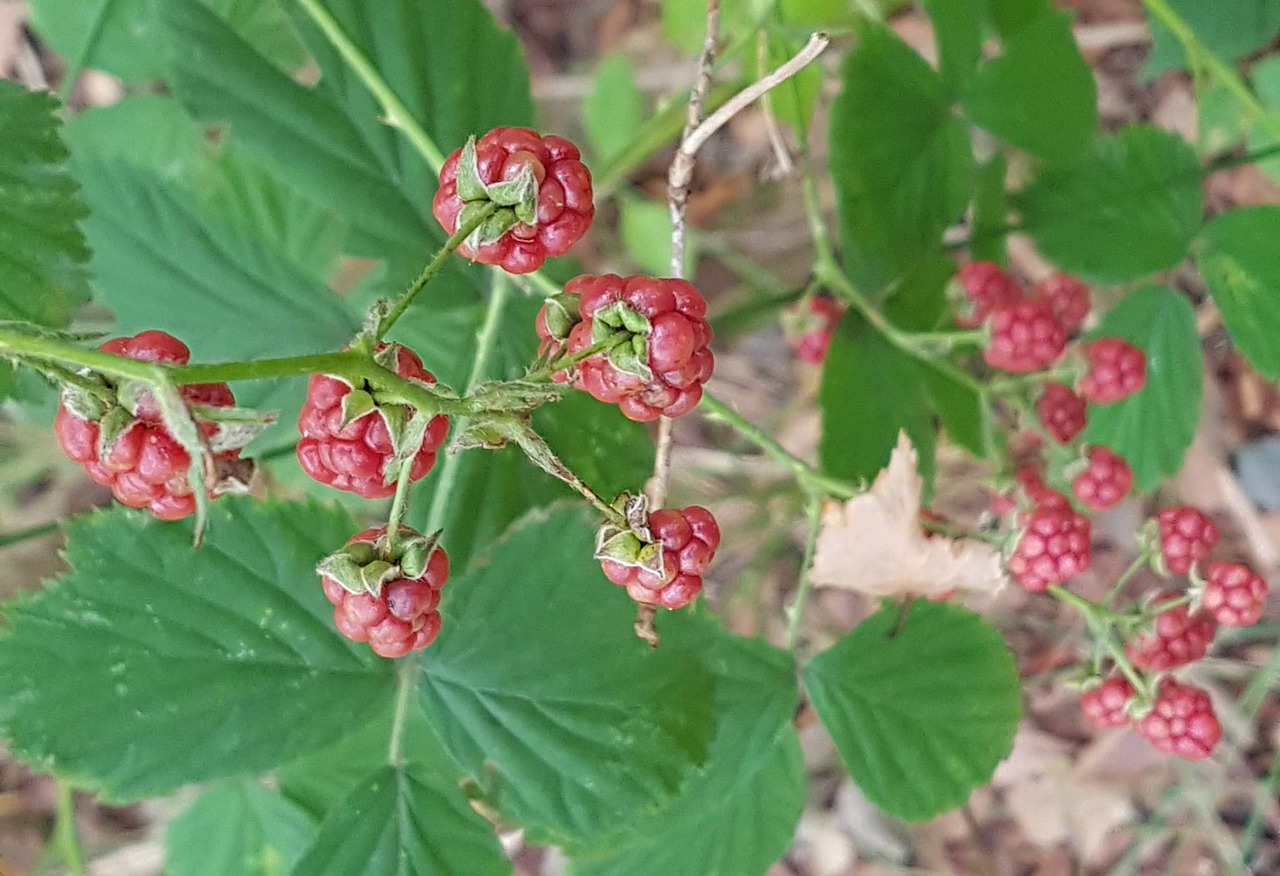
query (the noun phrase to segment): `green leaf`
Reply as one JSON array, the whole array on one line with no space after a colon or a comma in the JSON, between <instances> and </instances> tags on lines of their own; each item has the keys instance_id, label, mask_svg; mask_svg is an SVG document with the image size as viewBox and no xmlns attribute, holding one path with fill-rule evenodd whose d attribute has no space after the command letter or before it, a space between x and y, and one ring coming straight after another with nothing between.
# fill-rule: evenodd
<instances>
[{"instance_id":1,"label":"green leaf","mask_svg":"<svg viewBox=\"0 0 1280 876\"><path fill-rule=\"evenodd\" d=\"M85 180L85 196L94 211L83 227L94 252L92 263L96 295L116 312L120 330L129 333L156 327L191 341L197 361L214 357L236 360L309 353L340 348L355 334L359 325L340 298L263 243L254 228L238 227L211 215L179 187L126 164L83 161L77 165ZM281 411L280 420L256 446L274 446L295 441L293 423L305 392L300 379L251 383L237 389L237 400L246 407Z\"/></svg>"},{"instance_id":2,"label":"green leaf","mask_svg":"<svg viewBox=\"0 0 1280 876\"><path fill-rule=\"evenodd\" d=\"M172 83L175 94L186 109L201 121L230 123L233 136L268 161L278 177L316 201L338 212L372 242L353 241L353 251L364 256L385 257L387 248L417 248L426 255L440 232L428 226L423 214L430 190L417 192L417 207L392 181L391 172L375 152L356 123L327 94L301 86L253 50L222 21L194 0L170 0L162 5L161 21L172 53Z\"/></svg>"},{"instance_id":3,"label":"green leaf","mask_svg":"<svg viewBox=\"0 0 1280 876\"><path fill-rule=\"evenodd\" d=\"M1132 397L1107 405L1089 405L1084 441L1108 446L1128 461L1134 473L1136 490L1149 493L1180 469L1200 419L1203 388L1203 363L1194 310L1184 296L1164 287L1148 287L1130 295L1107 314L1088 338L1120 337L1147 351L1147 374L1145 387Z\"/></svg>"},{"instance_id":4,"label":"green leaf","mask_svg":"<svg viewBox=\"0 0 1280 876\"><path fill-rule=\"evenodd\" d=\"M76 308L89 298L84 263L90 255L76 221L86 215L86 207L78 196L76 182L65 169L66 150L58 136L57 102L47 95L28 91L19 84L0 80L0 129L6 133L0 144L0 319L24 320L52 327L66 326Z\"/></svg>"},{"instance_id":5,"label":"green leaf","mask_svg":"<svg viewBox=\"0 0 1280 876\"><path fill-rule=\"evenodd\" d=\"M972 159L967 131L949 109L942 80L921 57L884 26L870 25L863 28L860 43L843 64L843 89L831 109L830 160L850 273L855 282L869 291L885 288L915 261L940 249L942 231L962 214L969 196Z\"/></svg>"},{"instance_id":6,"label":"green leaf","mask_svg":"<svg viewBox=\"0 0 1280 876\"><path fill-rule=\"evenodd\" d=\"M1006 181L1008 162L1002 154L996 154L978 170L973 207L973 222L970 243L970 251L974 261L990 261L1000 265L1007 265L1006 238L1009 227L1009 208Z\"/></svg>"},{"instance_id":7,"label":"green leaf","mask_svg":"<svg viewBox=\"0 0 1280 876\"><path fill-rule=\"evenodd\" d=\"M788 79L768 94L772 111L777 119L803 134L813 117L824 79L821 64L810 64ZM804 46L800 40L786 38L770 29L767 33L766 60L768 69L775 69L797 54Z\"/></svg>"},{"instance_id":8,"label":"green leaf","mask_svg":"<svg viewBox=\"0 0 1280 876\"><path fill-rule=\"evenodd\" d=\"M932 406L923 386L919 365L851 311L837 329L825 364L819 398L824 423L818 451L824 472L850 481L871 480L886 465L900 429L905 429L919 455L921 472L927 483L933 479L935 439Z\"/></svg>"},{"instance_id":9,"label":"green leaf","mask_svg":"<svg viewBox=\"0 0 1280 876\"><path fill-rule=\"evenodd\" d=\"M631 840L606 857L581 856L570 869L574 876L613 876L660 873L670 876L703 876L715 873L743 875L764 873L788 848L804 804L805 780L802 757L793 723L797 699L795 667L791 655L760 642L727 635L714 621L681 613L663 625L663 648L675 644L701 656L702 664L718 676L715 693L716 731L704 770L688 781L671 807L656 818L637 824Z\"/></svg>"},{"instance_id":10,"label":"green leaf","mask_svg":"<svg viewBox=\"0 0 1280 876\"><path fill-rule=\"evenodd\" d=\"M985 394L977 391L969 384L956 378L947 372L925 364L919 369L927 390L950 440L979 459L987 458L991 451L994 434L990 406Z\"/></svg>"},{"instance_id":11,"label":"green leaf","mask_svg":"<svg viewBox=\"0 0 1280 876\"><path fill-rule=\"evenodd\" d=\"M1030 26L1052 10L1052 0L987 0L989 14L1002 39L1008 40Z\"/></svg>"},{"instance_id":12,"label":"green leaf","mask_svg":"<svg viewBox=\"0 0 1280 876\"><path fill-rule=\"evenodd\" d=\"M1080 53L1071 29L1072 14L1066 12L1047 15L1008 40L1001 55L986 65L969 84L964 96L965 111L973 121L1007 143L1054 162L1074 160L1087 148L1098 130L1097 97L1093 75Z\"/></svg>"},{"instance_id":13,"label":"green leaf","mask_svg":"<svg viewBox=\"0 0 1280 876\"><path fill-rule=\"evenodd\" d=\"M539 408L533 415L533 425L566 464L581 478L601 495L610 499L628 489L633 491L652 474L655 451L646 426L627 419L616 406L601 404L583 392L569 392L558 402Z\"/></svg>"},{"instance_id":14,"label":"green leaf","mask_svg":"<svg viewBox=\"0 0 1280 876\"><path fill-rule=\"evenodd\" d=\"M166 71L163 54L153 50L159 39L160 28L155 0L31 0L33 22L40 33L60 54L79 67L103 70L128 82L160 78ZM276 0L202 0L205 4L225 20L227 24L258 49L288 71L296 70L306 59L301 47Z\"/></svg>"},{"instance_id":15,"label":"green leaf","mask_svg":"<svg viewBox=\"0 0 1280 876\"><path fill-rule=\"evenodd\" d=\"M1202 206L1199 166L1194 151L1177 135L1148 125L1127 127L1117 134L1098 138L1090 149L1076 164L1047 166L1015 200L1022 216L1022 229L1031 235L1039 251L1065 271L1106 285L1127 282L1171 266L1181 260L1200 225Z\"/></svg>"},{"instance_id":16,"label":"green leaf","mask_svg":"<svg viewBox=\"0 0 1280 876\"><path fill-rule=\"evenodd\" d=\"M1234 343L1259 372L1270 379L1280 379L1280 294L1280 252L1276 249L1280 234L1280 208L1273 205L1235 210L1219 215L1204 228L1198 243L1196 261Z\"/></svg>"},{"instance_id":17,"label":"green leaf","mask_svg":"<svg viewBox=\"0 0 1280 876\"><path fill-rule=\"evenodd\" d=\"M118 509L77 519L68 524L66 558L72 571L45 592L11 609L9 633L0 642L0 720L13 753L41 769L67 777L75 784L119 801L166 792L186 783L257 772L328 743L388 700L394 680L394 664L341 637L332 626L332 608L321 593L314 564L356 529L346 514L309 505L224 499L212 504L210 532L200 550L193 550L190 524L163 524L142 513Z\"/></svg>"},{"instance_id":18,"label":"green leaf","mask_svg":"<svg viewBox=\"0 0 1280 876\"><path fill-rule=\"evenodd\" d=\"M671 248L672 228L669 208L666 203L623 194L618 197L621 236L628 255L638 268L649 274L657 276L669 276L671 268ZM686 228L685 274L690 273L692 266L697 264L697 234Z\"/></svg>"},{"instance_id":19,"label":"green leaf","mask_svg":"<svg viewBox=\"0 0 1280 876\"><path fill-rule=\"evenodd\" d=\"M1167 0L1169 6L1190 28L1207 48L1222 60L1231 63L1270 44L1280 29L1280 3L1275 0L1238 0L1223 4L1209 4L1192 0ZM1152 41L1152 50L1139 76L1148 82L1169 69L1193 69L1181 43L1154 15L1147 15Z\"/></svg>"},{"instance_id":20,"label":"green leaf","mask_svg":"<svg viewBox=\"0 0 1280 876\"><path fill-rule=\"evenodd\" d=\"M596 155L603 160L610 159L623 152L635 138L644 119L645 111L644 97L636 85L631 64L625 55L613 54L602 60L596 72L596 80L591 93L583 103L582 112L583 124Z\"/></svg>"},{"instance_id":21,"label":"green leaf","mask_svg":"<svg viewBox=\"0 0 1280 876\"><path fill-rule=\"evenodd\" d=\"M989 781L998 762L1009 753L1021 711L1020 688L1013 657L997 631L979 616L959 606L917 600L904 607L887 605L810 662L804 677L813 705L858 787L880 810L905 820L922 821L964 804L973 789ZM908 612L899 628L900 612Z\"/></svg>"},{"instance_id":22,"label":"green leaf","mask_svg":"<svg viewBox=\"0 0 1280 876\"><path fill-rule=\"evenodd\" d=\"M203 130L170 98L157 95L130 96L110 106L89 108L79 113L67 124L66 137L69 147L78 160L127 162L164 179L189 183L199 177L208 160L208 146Z\"/></svg>"},{"instance_id":23,"label":"green leaf","mask_svg":"<svg viewBox=\"0 0 1280 876\"><path fill-rule=\"evenodd\" d=\"M426 770L412 764L402 768L385 765L373 769L324 821L314 842L291 872L296 876L435 876L509 874L512 870L496 838L456 788L441 787Z\"/></svg>"},{"instance_id":24,"label":"green leaf","mask_svg":"<svg viewBox=\"0 0 1280 876\"><path fill-rule=\"evenodd\" d=\"M534 842L555 842L570 848L601 844L640 818L668 806L693 766L704 762L713 728L711 678L697 667L697 657L667 643L654 651L634 636L635 606L623 592L607 582L594 558L594 524L575 508L531 513L513 527L490 555L448 586L442 609L444 621L440 640L426 652L422 683L428 716L446 749L512 822L528 829Z\"/></svg>"},{"instance_id":25,"label":"green leaf","mask_svg":"<svg viewBox=\"0 0 1280 876\"><path fill-rule=\"evenodd\" d=\"M926 0L924 5L933 24L940 61L940 72L948 87L955 90L974 75L982 55L984 0Z\"/></svg>"},{"instance_id":26,"label":"green leaf","mask_svg":"<svg viewBox=\"0 0 1280 876\"><path fill-rule=\"evenodd\" d=\"M307 845L315 828L306 814L279 794L247 780L221 784L208 790L169 825L166 836L166 872L172 876L279 876L291 869Z\"/></svg>"}]
</instances>

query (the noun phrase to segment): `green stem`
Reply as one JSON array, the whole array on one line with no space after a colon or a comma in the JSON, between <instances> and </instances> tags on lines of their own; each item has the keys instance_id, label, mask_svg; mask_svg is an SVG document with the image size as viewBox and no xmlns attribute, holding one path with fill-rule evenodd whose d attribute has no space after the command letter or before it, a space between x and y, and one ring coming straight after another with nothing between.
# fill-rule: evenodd
<instances>
[{"instance_id":1,"label":"green stem","mask_svg":"<svg viewBox=\"0 0 1280 876\"><path fill-rule=\"evenodd\" d=\"M1130 683L1141 698L1149 702L1152 692L1148 684L1137 672L1120 642L1112 633L1111 625L1105 615L1109 615L1106 609L1081 597L1060 585L1051 585L1047 590L1052 596L1075 608L1082 614L1094 637L1102 645L1117 667Z\"/></svg>"},{"instance_id":2,"label":"green stem","mask_svg":"<svg viewBox=\"0 0 1280 876\"><path fill-rule=\"evenodd\" d=\"M497 211L498 205L490 201L486 206L467 222L460 225L403 294L391 310L379 321L375 339L380 340L400 318L415 298L428 284L445 264L447 260L468 237Z\"/></svg>"},{"instance_id":3,"label":"green stem","mask_svg":"<svg viewBox=\"0 0 1280 876\"><path fill-rule=\"evenodd\" d=\"M1123 588L1134 575L1149 563L1149 557L1144 554L1134 559L1109 590L1102 602L1105 607L1111 607Z\"/></svg>"},{"instance_id":4,"label":"green stem","mask_svg":"<svg viewBox=\"0 0 1280 876\"><path fill-rule=\"evenodd\" d=\"M1242 106L1250 117L1263 128L1273 140L1280 140L1280 120L1273 117L1233 69L1216 56L1205 44L1190 25L1164 0L1142 0L1145 6L1181 43L1190 63L1194 69L1203 71L1219 82Z\"/></svg>"},{"instance_id":5,"label":"green stem","mask_svg":"<svg viewBox=\"0 0 1280 876\"><path fill-rule=\"evenodd\" d=\"M401 660L398 673L396 699L388 746L387 764L397 768L404 766L402 753L404 730L412 698L411 694L415 687L420 664L417 652Z\"/></svg>"},{"instance_id":6,"label":"green stem","mask_svg":"<svg viewBox=\"0 0 1280 876\"><path fill-rule=\"evenodd\" d=\"M58 524L54 521L33 526L11 533L0 534L0 548L8 547L29 540L42 537L58 531Z\"/></svg>"},{"instance_id":7,"label":"green stem","mask_svg":"<svg viewBox=\"0 0 1280 876\"><path fill-rule=\"evenodd\" d=\"M491 294L486 308L485 317L477 338L477 348L467 383L467 393L473 391L483 381L491 355L496 347L502 315L510 290L510 280L504 272L495 268L492 274ZM452 491L456 483L460 453L452 452L446 454L441 464L439 478L433 496L425 530L428 534L436 532L442 527ZM454 423L455 434L460 434L467 428L468 420L463 418Z\"/></svg>"},{"instance_id":8,"label":"green stem","mask_svg":"<svg viewBox=\"0 0 1280 876\"><path fill-rule=\"evenodd\" d=\"M810 489L806 498L806 517L807 523L806 538L796 594L791 604L786 611L788 620L786 638L786 648L790 651L794 651L797 644L805 606L812 584L808 573L813 559L821 518L822 494L817 490Z\"/></svg>"},{"instance_id":9,"label":"green stem","mask_svg":"<svg viewBox=\"0 0 1280 876\"><path fill-rule=\"evenodd\" d=\"M622 331L587 347L573 354L561 356L544 367L528 373L523 379L527 381L536 382L545 380L557 373L575 365L602 352L606 352L628 341L634 336L630 333Z\"/></svg>"},{"instance_id":10,"label":"green stem","mask_svg":"<svg viewBox=\"0 0 1280 876\"><path fill-rule=\"evenodd\" d=\"M74 790L64 779L56 779L57 808L51 840L55 849L73 876L85 876L87 869L86 859L77 834L74 804Z\"/></svg>"},{"instance_id":11,"label":"green stem","mask_svg":"<svg viewBox=\"0 0 1280 876\"><path fill-rule=\"evenodd\" d=\"M1263 828L1269 816L1268 810L1275 805L1277 790L1280 786L1280 757L1273 754L1267 775L1263 780L1248 819L1242 831L1238 845L1239 849L1239 862L1242 873L1252 872L1257 845Z\"/></svg>"},{"instance_id":12,"label":"green stem","mask_svg":"<svg viewBox=\"0 0 1280 876\"><path fill-rule=\"evenodd\" d=\"M724 422L772 458L786 466L803 486L839 498L850 498L858 492L853 485L830 476L790 453L761 429L748 421L722 401L708 393L704 392L699 406L712 418Z\"/></svg>"},{"instance_id":13,"label":"green stem","mask_svg":"<svg viewBox=\"0 0 1280 876\"><path fill-rule=\"evenodd\" d=\"M387 531L387 552L393 555L395 542L399 534L399 527L405 511L410 483L410 475L416 456L411 454L402 462L397 477L397 484L388 518Z\"/></svg>"},{"instance_id":14,"label":"green stem","mask_svg":"<svg viewBox=\"0 0 1280 876\"><path fill-rule=\"evenodd\" d=\"M380 104L387 124L400 130L437 175L444 162L444 155L424 129L413 117L404 104L369 60L346 34L338 23L318 0L298 0L299 4L321 30L326 38L353 70Z\"/></svg>"},{"instance_id":15,"label":"green stem","mask_svg":"<svg viewBox=\"0 0 1280 876\"><path fill-rule=\"evenodd\" d=\"M807 138L801 136L800 143L803 171L801 183L803 201L813 244L816 264L836 264L835 254L831 244L825 220L822 214L818 191L807 148Z\"/></svg>"},{"instance_id":16,"label":"green stem","mask_svg":"<svg viewBox=\"0 0 1280 876\"><path fill-rule=\"evenodd\" d=\"M1202 171L1202 177L1206 177L1235 168L1260 162L1280 155L1280 143L1274 143L1270 145L1238 154L1221 154L1217 157L1208 161Z\"/></svg>"}]
</instances>

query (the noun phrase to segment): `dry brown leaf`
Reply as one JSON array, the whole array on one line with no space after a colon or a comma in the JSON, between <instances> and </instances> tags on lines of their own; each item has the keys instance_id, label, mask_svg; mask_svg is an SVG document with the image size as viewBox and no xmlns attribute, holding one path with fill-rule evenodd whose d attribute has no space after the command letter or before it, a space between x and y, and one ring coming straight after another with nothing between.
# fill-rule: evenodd
<instances>
[{"instance_id":1,"label":"dry brown leaf","mask_svg":"<svg viewBox=\"0 0 1280 876\"><path fill-rule=\"evenodd\" d=\"M922 481L917 469L917 452L902 432L887 468L881 472L870 489L841 505L834 503L825 508L809 576L814 584L852 590L872 597L937 596L956 589L993 593L1006 583L998 548L970 539L927 538L919 522Z\"/></svg>"},{"instance_id":2,"label":"dry brown leaf","mask_svg":"<svg viewBox=\"0 0 1280 876\"><path fill-rule=\"evenodd\" d=\"M1044 848L1067 842L1087 862L1102 852L1109 833L1133 819L1134 811L1128 790L1121 784L1099 780L1086 774L1071 759L1064 743L1060 739L1024 726L1018 729L1012 753L996 770L992 784L1004 789L1010 812L1031 841Z\"/></svg>"}]
</instances>

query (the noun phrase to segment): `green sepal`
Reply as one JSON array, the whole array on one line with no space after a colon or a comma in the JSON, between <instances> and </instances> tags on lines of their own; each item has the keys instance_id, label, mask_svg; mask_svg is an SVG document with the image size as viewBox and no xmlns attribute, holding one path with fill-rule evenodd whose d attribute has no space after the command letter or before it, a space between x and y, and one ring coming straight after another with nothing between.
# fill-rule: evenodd
<instances>
[{"instance_id":1,"label":"green sepal","mask_svg":"<svg viewBox=\"0 0 1280 876\"><path fill-rule=\"evenodd\" d=\"M474 250L497 241L513 227L517 224L518 220L514 209L509 207L500 207L474 231L467 237L466 244ZM459 227L472 219L479 210L488 209L488 206L475 202L464 207L459 219ZM467 211L472 211L469 217Z\"/></svg>"},{"instance_id":2,"label":"green sepal","mask_svg":"<svg viewBox=\"0 0 1280 876\"><path fill-rule=\"evenodd\" d=\"M394 454L391 460L386 464L384 473L385 483L390 484L397 480L403 463L417 454L421 450L428 426L433 416L407 406L395 404L383 404L378 407L378 412L386 424L392 443Z\"/></svg>"},{"instance_id":3,"label":"green sepal","mask_svg":"<svg viewBox=\"0 0 1280 876\"><path fill-rule=\"evenodd\" d=\"M462 149L459 160L456 182L458 196L465 202L479 201L487 199L488 195L487 187L479 175L476 151L476 141L474 136L469 136ZM460 225L462 220L460 216Z\"/></svg>"},{"instance_id":4,"label":"green sepal","mask_svg":"<svg viewBox=\"0 0 1280 876\"><path fill-rule=\"evenodd\" d=\"M652 372L648 366L647 340L643 335L635 334L628 343L620 344L608 350L608 360L615 369L622 372L636 375L647 381L653 379Z\"/></svg>"},{"instance_id":5,"label":"green sepal","mask_svg":"<svg viewBox=\"0 0 1280 876\"><path fill-rule=\"evenodd\" d=\"M548 331L553 339L562 342L567 340L572 330L581 320L579 309L580 295L569 293L559 293L545 299L545 320Z\"/></svg>"},{"instance_id":6,"label":"green sepal","mask_svg":"<svg viewBox=\"0 0 1280 876\"><path fill-rule=\"evenodd\" d=\"M177 386L161 380L152 386L152 392L163 423L167 431L187 452L191 461L188 478L196 503L194 530L194 543L199 546L208 520L209 488L205 486L222 480L207 445L189 406Z\"/></svg>"},{"instance_id":7,"label":"green sepal","mask_svg":"<svg viewBox=\"0 0 1280 876\"><path fill-rule=\"evenodd\" d=\"M606 559L625 566L643 569L660 578L664 575L663 552L660 543L644 541L632 531L620 529L612 525L606 525L599 530L597 537L597 546L594 556L599 560Z\"/></svg>"},{"instance_id":8,"label":"green sepal","mask_svg":"<svg viewBox=\"0 0 1280 876\"><path fill-rule=\"evenodd\" d=\"M388 343L374 352L373 357L374 361L380 366L393 373L397 373L398 355L399 349L401 345L394 343Z\"/></svg>"},{"instance_id":9,"label":"green sepal","mask_svg":"<svg viewBox=\"0 0 1280 876\"><path fill-rule=\"evenodd\" d=\"M523 427L513 415L504 412L484 411L470 418L465 428L454 440L454 447L459 450L476 448L480 449L495 450L505 447Z\"/></svg>"},{"instance_id":10,"label":"green sepal","mask_svg":"<svg viewBox=\"0 0 1280 876\"><path fill-rule=\"evenodd\" d=\"M649 335L652 329L650 322L644 315L630 308L623 301L617 301L596 312L593 317L593 340L598 341L604 340L612 332L596 326L603 326L611 330L625 330L634 334Z\"/></svg>"},{"instance_id":11,"label":"green sepal","mask_svg":"<svg viewBox=\"0 0 1280 876\"><path fill-rule=\"evenodd\" d=\"M523 223L533 225L536 221L538 186L537 179L529 165L524 165L513 179L492 184L488 188L489 199L500 206L514 208L515 216Z\"/></svg>"},{"instance_id":12,"label":"green sepal","mask_svg":"<svg viewBox=\"0 0 1280 876\"><path fill-rule=\"evenodd\" d=\"M99 426L98 445L98 456L100 460L107 458L116 443L127 429L133 424L134 419L130 412L122 407L118 406L112 408L101 415L97 422Z\"/></svg>"},{"instance_id":13,"label":"green sepal","mask_svg":"<svg viewBox=\"0 0 1280 876\"><path fill-rule=\"evenodd\" d=\"M125 378L120 378L116 385L116 395L119 405L133 415L137 415L142 400L148 396L153 396L151 385L147 382Z\"/></svg>"},{"instance_id":14,"label":"green sepal","mask_svg":"<svg viewBox=\"0 0 1280 876\"><path fill-rule=\"evenodd\" d=\"M420 578L426 571L431 555L437 549L440 531L428 536L416 532L408 538L397 538L396 545L397 561L404 577L410 579Z\"/></svg>"},{"instance_id":15,"label":"green sepal","mask_svg":"<svg viewBox=\"0 0 1280 876\"><path fill-rule=\"evenodd\" d=\"M341 413L340 428L344 429L352 422L378 409L373 396L365 390L354 389L343 397L341 404Z\"/></svg>"},{"instance_id":16,"label":"green sepal","mask_svg":"<svg viewBox=\"0 0 1280 876\"><path fill-rule=\"evenodd\" d=\"M349 592L355 594L368 593L376 597L380 596L383 585L404 576L399 566L377 558L362 563L347 553L345 548L326 557L317 564L316 570L321 575L331 578Z\"/></svg>"},{"instance_id":17,"label":"green sepal","mask_svg":"<svg viewBox=\"0 0 1280 876\"><path fill-rule=\"evenodd\" d=\"M61 391L61 401L70 413L82 420L93 422L99 421L109 410L109 405L94 393L73 384L63 384Z\"/></svg>"}]
</instances>

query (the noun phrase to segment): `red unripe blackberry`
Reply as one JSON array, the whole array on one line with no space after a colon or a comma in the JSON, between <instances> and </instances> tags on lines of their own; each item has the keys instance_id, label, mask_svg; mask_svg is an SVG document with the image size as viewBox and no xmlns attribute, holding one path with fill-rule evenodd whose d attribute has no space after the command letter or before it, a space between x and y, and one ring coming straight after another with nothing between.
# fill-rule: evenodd
<instances>
[{"instance_id":1,"label":"red unripe blackberry","mask_svg":"<svg viewBox=\"0 0 1280 876\"><path fill-rule=\"evenodd\" d=\"M1206 574L1207 583L1203 595L1203 610L1209 613L1221 626L1250 626L1258 622L1264 609L1268 590L1266 583L1261 576L1243 563L1216 562L1209 565Z\"/></svg>"},{"instance_id":2,"label":"red unripe blackberry","mask_svg":"<svg viewBox=\"0 0 1280 876\"><path fill-rule=\"evenodd\" d=\"M1171 678L1166 678L1161 681L1156 699L1151 712L1137 723L1138 732L1149 740L1160 751L1177 755L1189 760L1200 760L1208 757L1221 737L1221 728L1206 692L1194 686L1182 684Z\"/></svg>"}]
</instances>

